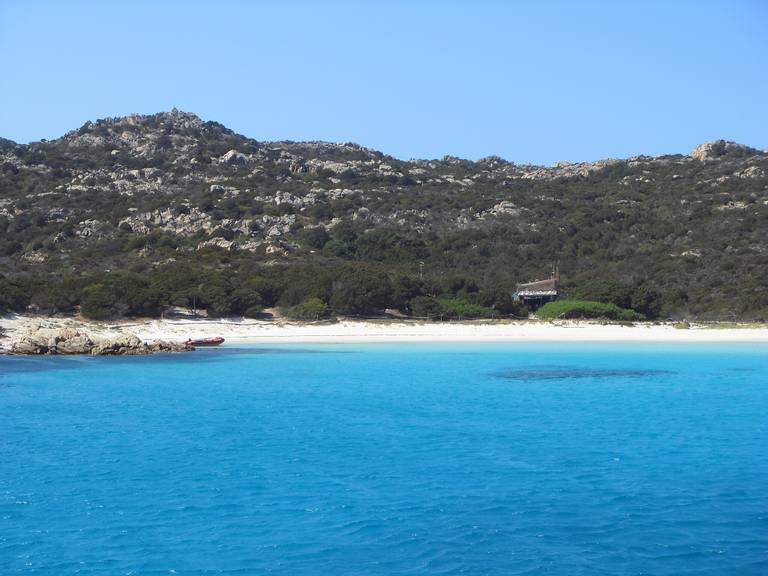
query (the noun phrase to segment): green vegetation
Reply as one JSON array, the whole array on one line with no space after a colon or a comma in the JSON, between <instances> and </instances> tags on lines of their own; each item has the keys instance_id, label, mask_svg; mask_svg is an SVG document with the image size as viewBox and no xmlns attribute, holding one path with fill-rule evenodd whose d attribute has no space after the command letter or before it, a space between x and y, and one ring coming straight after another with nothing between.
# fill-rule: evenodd
<instances>
[{"instance_id":1,"label":"green vegetation","mask_svg":"<svg viewBox=\"0 0 768 576\"><path fill-rule=\"evenodd\" d=\"M441 308L441 315L449 319L467 319L490 318L497 316L493 309L471 302L464 298L443 298L438 301Z\"/></svg>"},{"instance_id":2,"label":"green vegetation","mask_svg":"<svg viewBox=\"0 0 768 576\"><path fill-rule=\"evenodd\" d=\"M89 317L157 316L170 306L198 307L213 316L236 315L256 316L269 306L289 310L315 297L334 313L370 317L390 308L423 319L522 317L528 312L510 299L516 283L545 277L553 262L559 262L565 298L601 302L657 320L768 321L768 155L755 152L702 162L679 155L621 161L564 174L506 163L497 157L474 162L452 158L407 162L354 145L285 142L259 143L215 123L160 114L131 120L110 119L88 124L58 140L21 145L0 140L0 311L71 313L79 307ZM249 157L247 166L218 160L230 149Z\"/></svg>"},{"instance_id":3,"label":"green vegetation","mask_svg":"<svg viewBox=\"0 0 768 576\"><path fill-rule=\"evenodd\" d=\"M313 297L305 300L299 304L283 310L283 314L288 318L294 320L313 321L330 318L331 312L327 305L319 298Z\"/></svg>"},{"instance_id":4,"label":"green vegetation","mask_svg":"<svg viewBox=\"0 0 768 576\"><path fill-rule=\"evenodd\" d=\"M87 286L82 292L81 305L81 312L86 317L95 320L100 320L112 318L119 315L119 309L115 296L104 284L98 283Z\"/></svg>"},{"instance_id":5,"label":"green vegetation","mask_svg":"<svg viewBox=\"0 0 768 576\"><path fill-rule=\"evenodd\" d=\"M435 298L427 296L417 296L410 300L409 307L413 316L426 319L442 319L444 314L444 310L440 302Z\"/></svg>"},{"instance_id":6,"label":"green vegetation","mask_svg":"<svg viewBox=\"0 0 768 576\"><path fill-rule=\"evenodd\" d=\"M537 317L544 320L563 319L604 319L629 322L645 319L642 315L632 310L621 308L611 303L606 303L584 300L558 300L544 304L537 312Z\"/></svg>"}]
</instances>

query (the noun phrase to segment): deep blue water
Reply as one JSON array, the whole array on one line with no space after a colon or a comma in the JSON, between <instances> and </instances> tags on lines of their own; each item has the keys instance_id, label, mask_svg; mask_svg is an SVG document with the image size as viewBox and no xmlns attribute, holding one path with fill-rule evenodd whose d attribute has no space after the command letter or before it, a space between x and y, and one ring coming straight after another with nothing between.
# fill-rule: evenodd
<instances>
[{"instance_id":1,"label":"deep blue water","mask_svg":"<svg viewBox=\"0 0 768 576\"><path fill-rule=\"evenodd\" d=\"M768 575L768 348L764 345L661 345L488 344L406 345L255 346L140 358L0 358L0 574L91 575L219 574L340 575L360 574Z\"/></svg>"}]
</instances>

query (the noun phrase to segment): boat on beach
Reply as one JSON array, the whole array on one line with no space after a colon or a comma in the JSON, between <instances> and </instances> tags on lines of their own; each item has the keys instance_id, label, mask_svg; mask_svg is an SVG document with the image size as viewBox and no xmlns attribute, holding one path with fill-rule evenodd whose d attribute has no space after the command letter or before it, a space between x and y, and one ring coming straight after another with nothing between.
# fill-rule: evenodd
<instances>
[{"instance_id":1,"label":"boat on beach","mask_svg":"<svg viewBox=\"0 0 768 576\"><path fill-rule=\"evenodd\" d=\"M186 346L192 347L213 346L217 346L223 343L226 340L222 337L208 337L210 338L192 339L188 339L185 343Z\"/></svg>"}]
</instances>

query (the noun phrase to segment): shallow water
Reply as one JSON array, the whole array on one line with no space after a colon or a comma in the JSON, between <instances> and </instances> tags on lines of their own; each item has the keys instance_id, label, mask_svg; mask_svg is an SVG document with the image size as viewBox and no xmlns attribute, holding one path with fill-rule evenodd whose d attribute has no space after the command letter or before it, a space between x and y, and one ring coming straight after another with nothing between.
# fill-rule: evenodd
<instances>
[{"instance_id":1,"label":"shallow water","mask_svg":"<svg viewBox=\"0 0 768 576\"><path fill-rule=\"evenodd\" d=\"M191 354L133 358L0 358L0 574L291 574L563 574L744 575L768 573L768 352L765 345L412 344L284 346L214 349Z\"/></svg>"}]
</instances>

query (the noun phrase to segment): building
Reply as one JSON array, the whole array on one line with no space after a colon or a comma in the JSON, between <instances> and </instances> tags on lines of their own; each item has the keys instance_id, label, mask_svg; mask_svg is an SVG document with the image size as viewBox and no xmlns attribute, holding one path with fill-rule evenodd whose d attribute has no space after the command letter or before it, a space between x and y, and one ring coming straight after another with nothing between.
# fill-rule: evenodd
<instances>
[{"instance_id":1,"label":"building","mask_svg":"<svg viewBox=\"0 0 768 576\"><path fill-rule=\"evenodd\" d=\"M517 284L516 291L513 296L516 300L521 302L527 306L530 310L535 310L547 302L555 300L558 295L559 279L559 272L557 267L553 267L552 273L550 279L532 281L532 282Z\"/></svg>"}]
</instances>

